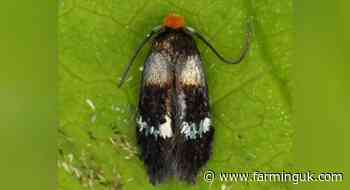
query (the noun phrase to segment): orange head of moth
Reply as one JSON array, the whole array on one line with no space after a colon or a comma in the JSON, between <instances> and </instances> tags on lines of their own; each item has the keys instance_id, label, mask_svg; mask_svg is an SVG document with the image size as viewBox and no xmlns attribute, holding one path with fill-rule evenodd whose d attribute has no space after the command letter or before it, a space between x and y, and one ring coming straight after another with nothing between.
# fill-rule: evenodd
<instances>
[{"instance_id":1,"label":"orange head of moth","mask_svg":"<svg viewBox=\"0 0 350 190\"><path fill-rule=\"evenodd\" d=\"M169 14L169 15L165 17L163 26L173 29L180 29L184 27L185 26L185 22L184 17L176 15L177 14Z\"/></svg>"}]
</instances>

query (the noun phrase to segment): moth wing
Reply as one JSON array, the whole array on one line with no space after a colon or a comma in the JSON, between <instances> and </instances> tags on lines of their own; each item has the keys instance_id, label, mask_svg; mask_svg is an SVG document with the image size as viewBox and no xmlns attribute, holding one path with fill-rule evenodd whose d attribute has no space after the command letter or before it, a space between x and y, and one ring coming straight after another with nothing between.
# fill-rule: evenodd
<instances>
[{"instance_id":1,"label":"moth wing","mask_svg":"<svg viewBox=\"0 0 350 190\"><path fill-rule=\"evenodd\" d=\"M142 82L140 92L139 107L139 111L137 119L137 129L136 133L137 137L137 142L140 149L141 158L144 162L148 172L150 180L153 184L159 183L171 175L171 154L172 154L171 150L173 135L171 115L171 98L173 89L173 81L172 64L170 64L170 58L165 55L155 51L152 51L146 61L144 66Z\"/></svg>"},{"instance_id":2,"label":"moth wing","mask_svg":"<svg viewBox=\"0 0 350 190\"><path fill-rule=\"evenodd\" d=\"M193 55L187 56L177 61L175 68L177 100L177 105L176 128L177 132L176 141L176 147L177 176L181 179L194 183L199 169L209 160L211 152L211 147L214 131L211 120L209 103L208 92L204 71L202 67L202 61L198 53Z\"/></svg>"}]
</instances>

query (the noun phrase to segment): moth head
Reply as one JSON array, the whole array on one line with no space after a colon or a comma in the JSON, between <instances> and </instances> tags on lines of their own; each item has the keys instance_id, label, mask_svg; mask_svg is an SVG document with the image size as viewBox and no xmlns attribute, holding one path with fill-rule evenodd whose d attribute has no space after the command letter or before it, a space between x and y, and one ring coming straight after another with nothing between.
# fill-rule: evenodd
<instances>
[{"instance_id":1,"label":"moth head","mask_svg":"<svg viewBox=\"0 0 350 190\"><path fill-rule=\"evenodd\" d=\"M166 27L173 29L181 29L185 27L185 22L184 17L177 15L173 13L165 17L163 25Z\"/></svg>"}]
</instances>

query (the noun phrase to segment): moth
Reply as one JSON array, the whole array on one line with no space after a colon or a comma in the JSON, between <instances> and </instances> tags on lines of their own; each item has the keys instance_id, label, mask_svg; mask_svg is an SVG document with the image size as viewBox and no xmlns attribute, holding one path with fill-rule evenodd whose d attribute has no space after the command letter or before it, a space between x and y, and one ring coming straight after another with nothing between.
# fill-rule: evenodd
<instances>
[{"instance_id":1,"label":"moth","mask_svg":"<svg viewBox=\"0 0 350 190\"><path fill-rule=\"evenodd\" d=\"M238 64L243 60L249 50L251 34L249 29L242 52L237 60L227 60L210 44L206 38L192 28L185 25L184 17L173 14L169 14L164 20L163 25L157 26L151 31L137 48L128 65L118 85L121 88L135 59L142 48L152 38L151 49L144 64L141 84L137 118L136 136L141 158L144 162L151 183L155 185L163 182L170 177L175 177L183 181L193 184L196 182L196 177L201 168L205 165L210 158L212 150L212 144L214 133L212 118L210 111L207 83L201 57L194 38L195 37L204 42L221 61L230 64Z\"/></svg>"}]
</instances>

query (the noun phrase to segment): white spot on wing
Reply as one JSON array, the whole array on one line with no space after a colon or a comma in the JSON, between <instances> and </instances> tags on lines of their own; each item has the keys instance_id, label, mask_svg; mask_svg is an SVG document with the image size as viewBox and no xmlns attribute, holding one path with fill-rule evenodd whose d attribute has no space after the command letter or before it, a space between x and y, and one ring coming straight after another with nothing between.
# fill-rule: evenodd
<instances>
[{"instance_id":1,"label":"white spot on wing","mask_svg":"<svg viewBox=\"0 0 350 190\"><path fill-rule=\"evenodd\" d=\"M181 129L181 133L184 134L188 134L190 131L190 127L188 123L187 122L183 122L181 126L182 128Z\"/></svg>"},{"instance_id":2,"label":"white spot on wing","mask_svg":"<svg viewBox=\"0 0 350 190\"><path fill-rule=\"evenodd\" d=\"M196 139L198 134L200 139L201 138L203 134L207 133L210 130L211 122L210 118L207 117L200 121L198 129L197 128L195 123L190 123L190 124L187 122L183 122L181 125L181 133L185 135L186 139Z\"/></svg>"},{"instance_id":3,"label":"white spot on wing","mask_svg":"<svg viewBox=\"0 0 350 190\"><path fill-rule=\"evenodd\" d=\"M195 123L188 124L187 122L183 122L182 125L181 133L185 135L186 138L195 139L196 137L197 132Z\"/></svg>"},{"instance_id":4,"label":"white spot on wing","mask_svg":"<svg viewBox=\"0 0 350 190\"><path fill-rule=\"evenodd\" d=\"M157 128L153 126L149 126L145 121L144 122L141 116L139 116L138 120L137 118L137 123L139 127L139 132L143 132L146 136L149 135L153 135L157 140L158 136L160 136L164 138L172 137L173 133L171 127L171 119L167 116L165 116L166 122L162 124Z\"/></svg>"},{"instance_id":5,"label":"white spot on wing","mask_svg":"<svg viewBox=\"0 0 350 190\"><path fill-rule=\"evenodd\" d=\"M200 128L201 130L202 128L203 133L207 133L205 132L209 131L209 128L211 124L211 120L210 119L206 117L205 119L201 121Z\"/></svg>"},{"instance_id":6,"label":"white spot on wing","mask_svg":"<svg viewBox=\"0 0 350 190\"><path fill-rule=\"evenodd\" d=\"M173 133L172 135L171 120L167 115L165 116L166 122L160 125L159 128L160 132L160 136L162 136L164 138L172 137Z\"/></svg>"},{"instance_id":7,"label":"white spot on wing","mask_svg":"<svg viewBox=\"0 0 350 190\"><path fill-rule=\"evenodd\" d=\"M144 129L146 128L147 124L147 123L143 121L141 115L137 121L138 126L139 124L139 132L140 132Z\"/></svg>"}]
</instances>

